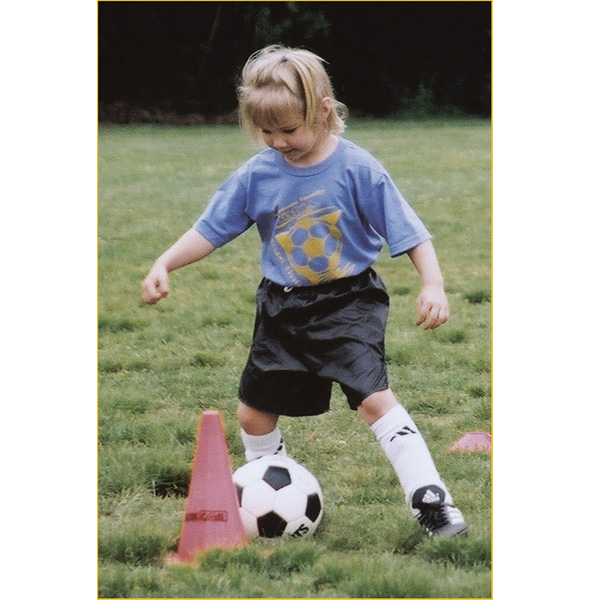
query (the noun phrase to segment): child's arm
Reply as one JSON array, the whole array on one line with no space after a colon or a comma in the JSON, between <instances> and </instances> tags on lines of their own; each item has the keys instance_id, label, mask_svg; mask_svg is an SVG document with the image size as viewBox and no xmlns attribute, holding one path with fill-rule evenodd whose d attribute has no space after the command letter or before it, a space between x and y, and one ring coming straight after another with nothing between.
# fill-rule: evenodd
<instances>
[{"instance_id":1,"label":"child's arm","mask_svg":"<svg viewBox=\"0 0 590 600\"><path fill-rule=\"evenodd\" d=\"M440 270L437 257L432 242L428 240L409 250L408 255L422 278L422 289L417 299L418 316L416 323L417 327L425 322L424 329L433 329L446 322L450 316L448 300L444 288L443 276Z\"/></svg>"},{"instance_id":2,"label":"child's arm","mask_svg":"<svg viewBox=\"0 0 590 600\"><path fill-rule=\"evenodd\" d=\"M216 249L202 234L191 228L170 248L157 259L144 281L142 288L142 296L144 301L149 304L154 304L169 294L169 282L168 273L174 270L202 259Z\"/></svg>"}]
</instances>

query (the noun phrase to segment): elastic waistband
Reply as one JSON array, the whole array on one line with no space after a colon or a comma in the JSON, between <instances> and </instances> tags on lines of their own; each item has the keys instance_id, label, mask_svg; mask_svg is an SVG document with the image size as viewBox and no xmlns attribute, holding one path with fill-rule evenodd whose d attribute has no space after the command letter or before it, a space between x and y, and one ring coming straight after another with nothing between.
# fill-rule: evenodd
<instances>
[{"instance_id":1,"label":"elastic waistband","mask_svg":"<svg viewBox=\"0 0 590 600\"><path fill-rule=\"evenodd\" d=\"M371 266L360 273L356 275L335 279L327 282L308 286L284 286L276 283L264 277L260 285L273 292L296 293L300 293L304 294L310 291L321 292L328 291L332 289L348 288L365 279L375 277L379 277Z\"/></svg>"}]
</instances>

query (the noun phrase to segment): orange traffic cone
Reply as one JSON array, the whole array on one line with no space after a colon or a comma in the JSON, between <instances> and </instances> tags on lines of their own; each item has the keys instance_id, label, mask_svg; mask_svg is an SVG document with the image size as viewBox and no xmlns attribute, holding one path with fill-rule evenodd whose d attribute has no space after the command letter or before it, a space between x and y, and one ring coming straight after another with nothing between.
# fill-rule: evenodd
<instances>
[{"instance_id":1,"label":"orange traffic cone","mask_svg":"<svg viewBox=\"0 0 590 600\"><path fill-rule=\"evenodd\" d=\"M169 559L168 564L196 561L196 554L216 547L233 548L245 545L248 541L240 516L236 491L232 479L232 473L228 449L220 413L214 410L207 410L202 413L197 438L196 450L179 546L177 554Z\"/></svg>"}]
</instances>

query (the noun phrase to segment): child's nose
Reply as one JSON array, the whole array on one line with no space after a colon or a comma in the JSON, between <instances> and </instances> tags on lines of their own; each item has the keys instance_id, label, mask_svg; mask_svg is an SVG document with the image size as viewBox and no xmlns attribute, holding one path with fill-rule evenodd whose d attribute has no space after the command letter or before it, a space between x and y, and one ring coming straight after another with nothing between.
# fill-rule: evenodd
<instances>
[{"instance_id":1,"label":"child's nose","mask_svg":"<svg viewBox=\"0 0 590 600\"><path fill-rule=\"evenodd\" d=\"M281 136L282 137L277 137L273 138L272 145L274 149L279 150L286 148L288 145L283 137Z\"/></svg>"}]
</instances>

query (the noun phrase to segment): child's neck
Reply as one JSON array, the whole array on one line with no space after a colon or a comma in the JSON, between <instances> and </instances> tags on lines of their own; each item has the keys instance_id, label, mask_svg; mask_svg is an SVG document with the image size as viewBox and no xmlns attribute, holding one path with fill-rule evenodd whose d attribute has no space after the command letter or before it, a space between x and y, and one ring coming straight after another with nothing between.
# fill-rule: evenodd
<instances>
[{"instance_id":1,"label":"child's neck","mask_svg":"<svg viewBox=\"0 0 590 600\"><path fill-rule=\"evenodd\" d=\"M294 162L289 161L286 156L285 159L289 165L299 168L308 168L319 164L331 156L338 146L339 140L337 136L327 133L317 140L318 141L314 150L305 160L301 160Z\"/></svg>"},{"instance_id":2,"label":"child's neck","mask_svg":"<svg viewBox=\"0 0 590 600\"><path fill-rule=\"evenodd\" d=\"M338 145L339 141L337 137L332 134L328 134L325 139L316 159L313 164L308 166L313 166L322 162L332 155L336 149Z\"/></svg>"}]
</instances>

